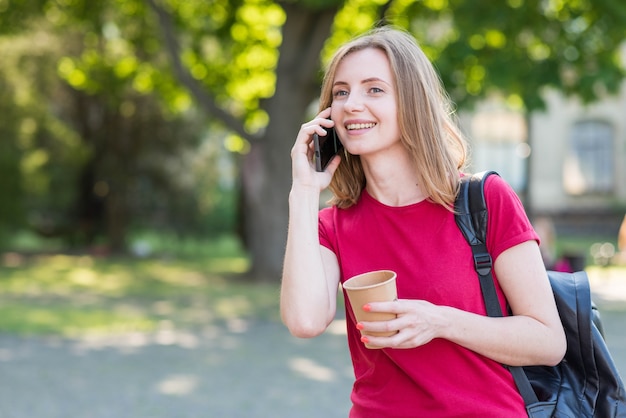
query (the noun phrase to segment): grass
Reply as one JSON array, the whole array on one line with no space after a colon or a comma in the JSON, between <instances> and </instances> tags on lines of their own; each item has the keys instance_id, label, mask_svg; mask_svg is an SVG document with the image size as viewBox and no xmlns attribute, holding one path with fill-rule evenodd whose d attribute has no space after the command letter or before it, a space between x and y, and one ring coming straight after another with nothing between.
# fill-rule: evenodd
<instances>
[{"instance_id":1,"label":"grass","mask_svg":"<svg viewBox=\"0 0 626 418\"><path fill-rule=\"evenodd\" d=\"M7 252L0 255L0 332L21 335L55 335L74 337L95 334L108 334L155 331L162 327L196 329L235 319L251 319L278 320L278 283L252 283L243 277L249 266L249 260L233 238L216 240L210 243L191 241L183 242L154 235L137 238L145 257L123 258L47 253L38 255L29 248L23 248L24 252ZM589 249L594 242L607 241L601 238L590 238L574 240L568 238L558 243L560 250L577 251L586 255L591 276L605 277L609 270L621 277L626 277L626 267L594 268Z\"/></svg>"},{"instance_id":2,"label":"grass","mask_svg":"<svg viewBox=\"0 0 626 418\"><path fill-rule=\"evenodd\" d=\"M223 244L207 251L210 255L192 257L154 256L143 258L102 258L86 255L66 255L58 254L25 256L18 253L5 253L0 260L0 332L22 335L58 335L72 337L98 333L150 332L164 326L180 328L199 328L216 322L242 318L260 318L273 320L278 318L278 284L254 283L245 280L242 274L248 267L248 258L235 248L225 249Z\"/></svg>"}]
</instances>

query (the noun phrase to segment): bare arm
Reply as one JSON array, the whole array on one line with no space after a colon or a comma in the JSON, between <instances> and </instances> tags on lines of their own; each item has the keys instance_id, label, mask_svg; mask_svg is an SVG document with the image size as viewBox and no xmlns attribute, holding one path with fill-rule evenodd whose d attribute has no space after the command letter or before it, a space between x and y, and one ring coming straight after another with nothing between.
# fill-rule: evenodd
<instances>
[{"instance_id":1,"label":"bare arm","mask_svg":"<svg viewBox=\"0 0 626 418\"><path fill-rule=\"evenodd\" d=\"M292 150L293 182L289 198L289 225L281 288L281 319L293 335L304 338L314 337L322 333L334 318L336 311L336 302L339 279L339 268L337 259L333 252L319 244L318 223L319 199L320 191L327 187L339 162L338 157L333 161L324 173L316 173L310 160L312 156L311 134L324 132L321 127L322 122L326 127L329 122L325 110L316 119L302 126Z\"/></svg>"},{"instance_id":2,"label":"bare arm","mask_svg":"<svg viewBox=\"0 0 626 418\"><path fill-rule=\"evenodd\" d=\"M560 321L551 289L536 242L529 241L508 249L499 256L494 266L501 286L513 311L513 316L501 318L491 318L444 306L436 306L424 301L403 300L396 303L371 304L372 310L396 312L399 318L391 321L364 324L366 329L377 330L396 329L401 331L393 337L369 338L372 344L402 348L410 348L424 344L435 338L445 338L501 363L511 365L555 365L564 357L566 346L565 335Z\"/></svg>"},{"instance_id":3,"label":"bare arm","mask_svg":"<svg viewBox=\"0 0 626 418\"><path fill-rule=\"evenodd\" d=\"M471 329L452 329L452 338L469 348L502 363L512 365L533 365L538 364L553 365L558 363L564 355L566 347L565 337L546 272L540 256L538 245L532 240L518 245L502 253L496 261L495 268L502 288L510 305L513 315L505 318L466 318L467 323L471 324ZM483 338L472 338L471 333L484 334Z\"/></svg>"}]
</instances>

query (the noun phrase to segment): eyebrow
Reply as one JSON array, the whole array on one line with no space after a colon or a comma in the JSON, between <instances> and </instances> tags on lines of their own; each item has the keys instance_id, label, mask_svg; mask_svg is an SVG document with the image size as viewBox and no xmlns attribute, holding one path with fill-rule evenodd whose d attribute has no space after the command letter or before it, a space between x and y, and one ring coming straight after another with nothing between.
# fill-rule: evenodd
<instances>
[{"instance_id":1,"label":"eyebrow","mask_svg":"<svg viewBox=\"0 0 626 418\"><path fill-rule=\"evenodd\" d=\"M391 84L384 80L380 78L376 77L371 77L361 81L361 84L367 84L373 82L381 82L387 85L391 86ZM342 85L348 85L348 83L343 81L337 81L333 83L333 86Z\"/></svg>"}]
</instances>

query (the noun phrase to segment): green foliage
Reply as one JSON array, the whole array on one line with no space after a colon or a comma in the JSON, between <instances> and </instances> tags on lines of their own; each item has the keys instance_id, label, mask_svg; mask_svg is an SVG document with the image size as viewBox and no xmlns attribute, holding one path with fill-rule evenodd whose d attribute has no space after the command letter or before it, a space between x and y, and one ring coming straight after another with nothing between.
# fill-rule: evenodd
<instances>
[{"instance_id":1,"label":"green foliage","mask_svg":"<svg viewBox=\"0 0 626 418\"><path fill-rule=\"evenodd\" d=\"M368 30L380 21L380 7L389 1L387 0L348 0L343 6L336 15L334 25L332 36L327 41L322 52L324 62L328 60L334 51L341 45L355 36Z\"/></svg>"},{"instance_id":2,"label":"green foliage","mask_svg":"<svg viewBox=\"0 0 626 418\"><path fill-rule=\"evenodd\" d=\"M552 1L512 0L496 4L478 3L466 0L394 0L309 0L298 4L313 12L341 6L335 20L334 32L323 53L325 57L340 43L380 21L386 21L411 29L423 42L424 48L436 62L444 80L457 102L470 104L493 90L503 91L531 110L542 106L541 87L549 86L580 96L586 101L592 100L604 91L615 92L624 75L616 48L624 38L626 14L620 2L609 0ZM129 87L143 94L157 91L170 111L176 113L189 109L191 102L189 94L170 73L161 41L163 34L147 2L136 0L119 0L112 2L78 0L59 2L40 0L22 1L15 7L9 7L6 0L0 3L0 22L5 31L18 31L21 27L14 22L33 23L41 15L59 31L66 31L70 26L83 40L83 46L75 53L59 61L59 73L72 87L92 93L105 90L115 96ZM268 118L259 102L273 95L279 49L284 41L281 28L287 17L281 5L292 5L294 1L246 0L230 1L170 0L159 6L172 15L182 42L182 60L192 77L199 81L226 111L242 120L250 132L256 132L267 124Z\"/></svg>"},{"instance_id":3,"label":"green foliage","mask_svg":"<svg viewBox=\"0 0 626 418\"><path fill-rule=\"evenodd\" d=\"M336 7L341 6L345 3L345 0L281 0L277 3L287 4L292 3L299 3L312 11L312 12Z\"/></svg>"},{"instance_id":4,"label":"green foliage","mask_svg":"<svg viewBox=\"0 0 626 418\"><path fill-rule=\"evenodd\" d=\"M277 74L280 56L312 56L306 45L298 45L292 39L305 39L285 32L287 19L302 19L311 35L326 36L327 26L315 26L337 12L319 62L324 62L339 44L377 24L389 22L412 31L436 66L457 105L466 107L494 92L507 96L509 104L531 111L543 107L542 94L547 86L589 101L617 90L624 76L624 65L617 50L625 37L626 10L618 0L510 0L492 3L463 0L281 0L17 0L0 0L0 49L4 52L0 68L0 110L6 116L0 124L0 135L11 140L0 145L0 197L7 202L0 210L0 238L10 235L11 225L89 225L94 230L73 232L89 243L103 236L122 247L126 228L156 228L178 234L220 233L237 227L240 160L228 153L244 154L251 149L247 139L260 138L271 120L281 126L285 103L267 105L272 97L286 97L295 86L317 86L319 81L288 68ZM294 101L304 107L315 100L316 88L309 88L310 96ZM289 174L276 171L267 182L274 184ZM287 138L276 151L288 156ZM278 88L288 90L283 96L275 94Z\"/></svg>"},{"instance_id":5,"label":"green foliage","mask_svg":"<svg viewBox=\"0 0 626 418\"><path fill-rule=\"evenodd\" d=\"M0 144L3 149L0 158L0 169L6 173L2 177L5 204L0 211L5 216L0 216L0 230L13 232L31 222L49 209L54 210L68 206L75 198L75 189L66 186L75 176L77 171L88 155L76 133L70 129L59 116L60 107L54 99L64 100L58 81L49 70L59 52L59 45L44 33L37 32L29 36L17 36L0 40L0 48L3 52L3 64L0 68L0 83L6 86L0 94L0 110L4 116L0 128L0 134L7 139ZM35 207L43 211L36 214L30 210ZM32 37L38 38L38 43L33 47Z\"/></svg>"},{"instance_id":6,"label":"green foliage","mask_svg":"<svg viewBox=\"0 0 626 418\"><path fill-rule=\"evenodd\" d=\"M10 124L0 123L0 189L6 197L2 199L3 203L0 207L0 219L4 219L7 225L14 225L18 227L24 224L21 195L20 182L20 172L19 157L20 153L15 139L19 133L17 124ZM10 106L14 93L13 89L4 76L0 71L0 112L6 120L14 120L19 119L20 113L15 106ZM10 234L12 228L0 228L0 243L6 240Z\"/></svg>"},{"instance_id":7,"label":"green foliage","mask_svg":"<svg viewBox=\"0 0 626 418\"><path fill-rule=\"evenodd\" d=\"M509 103L530 111L543 108L544 104L542 93L547 86L567 94L579 96L584 102L590 102L607 93L616 93L625 75L625 64L619 57L619 48L626 36L626 8L612 0L590 1L563 1L513 0L497 3L476 2L468 0L438 0L416 1L410 0L382 1L349 0L337 15L333 34L322 53L326 58L343 42L380 22L387 22L407 29L414 34L429 57L433 60L454 100L461 106L470 106L490 93L497 92L509 97Z\"/></svg>"},{"instance_id":8,"label":"green foliage","mask_svg":"<svg viewBox=\"0 0 626 418\"><path fill-rule=\"evenodd\" d=\"M63 2L43 1L22 4L21 22L41 26L55 47L41 47L31 59L48 60L30 68L39 69L36 74L24 72L16 62L5 61L3 67L15 68L13 79L47 80L47 85L34 88L23 82L23 90L31 98L23 105L30 110L38 106L43 110L56 101L57 114L65 120L51 119L45 112L35 114L23 125L29 127L30 137L22 140L29 147L19 151L20 176L25 197L25 211L36 224L50 223L55 231L75 217L76 201L86 198L77 188L88 164L102 201L110 198L107 191L120 190L116 185L125 184L123 194L143 197L130 202L133 215L135 228L160 227L182 233L219 233L235 228L237 210L235 162L222 152L222 142L233 152L245 152L248 146L239 139L220 134L205 137L199 120L203 117L193 109L189 92L176 80L163 46L163 35L153 12L145 1L120 0L115 2L67 1ZM259 107L259 99L273 95L278 47L282 41L280 29L285 17L281 8L273 2L187 1L166 4L180 31L188 34L181 57L192 75L217 97L218 103L245 120L250 131L256 131L267 124L267 116ZM130 126L142 127L129 140L112 130L131 130ZM15 9L3 10L0 6L0 24L16 16ZM25 48L14 48L16 60L29 55ZM87 123L95 114L108 126ZM191 151L201 143L211 143L197 152ZM69 95L63 93L63 82L71 89ZM160 110L149 103L155 99L160 102ZM60 154L72 156L73 161L65 161ZM24 38L33 37L32 32L26 30ZM32 138L48 138L39 144ZM52 149L53 143L60 141L62 146ZM134 142L129 154L127 141ZM14 36L7 39L7 44L16 41ZM16 33L25 27L13 27ZM158 218L157 211L167 216ZM54 90L63 94L50 95ZM38 92L48 92L47 98ZM42 130L52 125L55 129ZM231 180L220 180L224 175Z\"/></svg>"},{"instance_id":9,"label":"green foliage","mask_svg":"<svg viewBox=\"0 0 626 418\"><path fill-rule=\"evenodd\" d=\"M542 94L544 88L550 87L569 95L576 95L586 102L594 100L606 93L616 93L625 74L624 63L617 60L620 46L626 34L624 29L625 13L616 11L616 5L612 0L598 1L560 1L542 2L533 1L510 1L495 7L491 4L457 0L450 9L442 11L442 16L450 22L445 44L437 54L435 61L441 72L444 83L450 87L455 98L460 103L472 103L493 91L499 91L523 103L527 110L541 109L544 105Z\"/></svg>"},{"instance_id":10,"label":"green foliage","mask_svg":"<svg viewBox=\"0 0 626 418\"><path fill-rule=\"evenodd\" d=\"M114 192L123 196L124 213L108 214L111 220L123 223L130 215L140 227L170 227L178 232L191 231L201 233L213 228L219 232L233 228L234 186L227 188L216 180L221 174L217 150L201 161L194 151L206 126L201 121L204 117L192 108L188 92L176 81L169 69L153 26L145 24L146 14L152 15L143 2L121 1L114 4L103 2L42 2L43 21L34 10L26 21L38 22L41 29L0 39L3 55L0 77L10 88L3 89L0 106L6 106L14 116L3 121L0 131L13 140L2 144L6 149L1 169L7 171L5 192L13 197L14 205L5 204L0 222L0 230L7 236L27 223L43 234L51 236L65 235L72 245L91 243L96 234L102 234L105 220L93 218ZM192 175L188 176L187 167L194 167ZM157 218L159 214L167 213L167 218ZM9 16L0 13L0 21ZM207 177L215 181L206 185Z\"/></svg>"},{"instance_id":11,"label":"green foliage","mask_svg":"<svg viewBox=\"0 0 626 418\"><path fill-rule=\"evenodd\" d=\"M256 132L267 124L268 118L259 105L259 100L273 96L276 80L275 72L278 59L278 51L283 39L281 29L286 17L281 7L269 0L247 1L219 1L209 2L197 0L183 2L169 1L169 11L173 16L181 33L185 33L185 49L182 54L182 58L192 77L197 80L214 96L218 104L236 116L243 119L248 131Z\"/></svg>"}]
</instances>

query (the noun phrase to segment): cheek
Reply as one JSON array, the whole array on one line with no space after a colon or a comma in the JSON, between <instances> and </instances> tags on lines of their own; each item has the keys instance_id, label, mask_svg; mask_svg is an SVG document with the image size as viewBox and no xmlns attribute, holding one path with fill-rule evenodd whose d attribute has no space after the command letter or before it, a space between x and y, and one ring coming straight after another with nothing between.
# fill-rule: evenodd
<instances>
[{"instance_id":1,"label":"cheek","mask_svg":"<svg viewBox=\"0 0 626 418\"><path fill-rule=\"evenodd\" d=\"M332 102L331 105L331 110L330 119L335 120L339 120L340 118L341 111L341 107L338 102Z\"/></svg>"},{"instance_id":2,"label":"cheek","mask_svg":"<svg viewBox=\"0 0 626 418\"><path fill-rule=\"evenodd\" d=\"M397 112L395 107L389 107L385 109L385 113L382 116L388 127L395 127L396 130L399 130L399 116Z\"/></svg>"}]
</instances>

